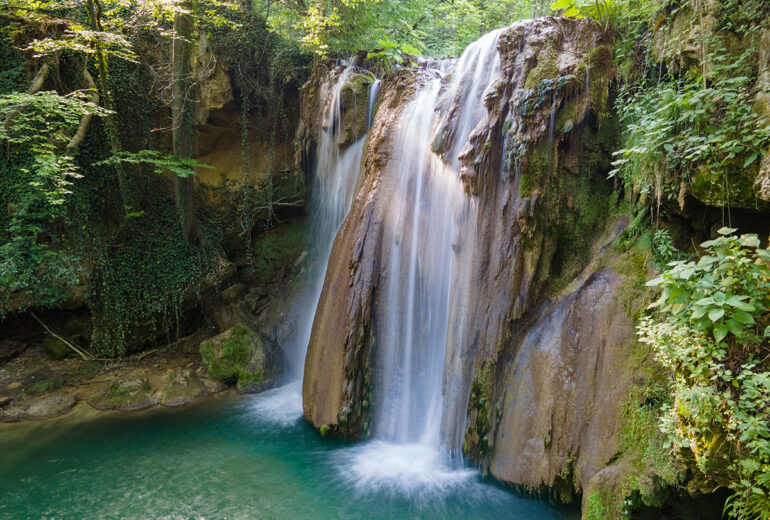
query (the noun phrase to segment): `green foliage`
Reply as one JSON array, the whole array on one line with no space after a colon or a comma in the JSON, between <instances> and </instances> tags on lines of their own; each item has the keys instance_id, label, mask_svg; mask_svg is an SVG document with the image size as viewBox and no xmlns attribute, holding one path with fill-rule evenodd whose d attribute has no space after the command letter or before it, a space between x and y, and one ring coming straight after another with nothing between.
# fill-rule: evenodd
<instances>
[{"instance_id":1,"label":"green foliage","mask_svg":"<svg viewBox=\"0 0 770 520\"><path fill-rule=\"evenodd\" d=\"M627 2L624 0L557 0L551 4L551 9L555 11L562 11L562 15L567 17L582 18L590 18L595 20L606 28L613 26L617 26L619 20L622 15Z\"/></svg>"},{"instance_id":2,"label":"green foliage","mask_svg":"<svg viewBox=\"0 0 770 520\"><path fill-rule=\"evenodd\" d=\"M770 516L770 427L770 367L767 362L770 351L770 267L770 250L761 249L757 235L733 236L734 229L722 228L718 238L703 243L704 253L697 261L671 261L668 271L648 283L663 290L660 299L649 307L659 310L657 315L643 319L638 328L641 340L652 346L661 365L671 372L672 406L665 406L661 427L682 457L692 457L698 469L707 478L734 491L727 510L731 517L742 519Z\"/></svg>"},{"instance_id":3,"label":"green foliage","mask_svg":"<svg viewBox=\"0 0 770 520\"><path fill-rule=\"evenodd\" d=\"M114 56L121 59L137 63L138 58L128 40L119 34L108 32L79 29L77 30L67 30L58 38L47 38L40 40L34 40L28 45L27 50L35 51L35 57L42 57L66 50L87 54L95 54L98 49L107 56Z\"/></svg>"},{"instance_id":4,"label":"green foliage","mask_svg":"<svg viewBox=\"0 0 770 520\"><path fill-rule=\"evenodd\" d=\"M77 281L78 275L74 252L63 243L64 238L55 226L65 215L73 181L81 176L72 156L63 149L83 115L105 116L107 112L78 95L61 96L53 92L39 92L35 94L14 93L0 96L0 117L6 122L0 126L0 142L4 144L0 157L4 175L0 190L6 203L0 216L0 221L4 224L0 230L0 307L1 314L13 293L24 291L30 295L28 302L49 305L63 297L62 287Z\"/></svg>"},{"instance_id":5,"label":"green foliage","mask_svg":"<svg viewBox=\"0 0 770 520\"><path fill-rule=\"evenodd\" d=\"M752 48L736 59L722 49L708 57L711 68L709 85L704 88L702 78L698 73L688 74L678 79L670 78L648 88L637 89L627 86L622 87L617 106L623 125L624 148L618 151L612 176L618 173L636 192L653 194L659 205L662 198L674 199L679 195L682 181L689 183L699 198L714 205L749 204L754 200L753 177L745 175L757 168L760 160L770 145L770 126L752 110L754 90L751 69Z\"/></svg>"},{"instance_id":6,"label":"green foliage","mask_svg":"<svg viewBox=\"0 0 770 520\"><path fill-rule=\"evenodd\" d=\"M390 70L395 66L400 65L404 63L403 55L420 56L420 50L409 44L400 45L392 40L382 39L378 41L378 50L367 54L367 57L377 59L384 70Z\"/></svg>"},{"instance_id":7,"label":"green foliage","mask_svg":"<svg viewBox=\"0 0 770 520\"><path fill-rule=\"evenodd\" d=\"M297 260L307 246L307 230L300 222L276 228L266 234L254 243L252 250L253 264L257 278L263 283L281 279L289 271L294 267Z\"/></svg>"},{"instance_id":8,"label":"green foliage","mask_svg":"<svg viewBox=\"0 0 770 520\"><path fill-rule=\"evenodd\" d=\"M378 49L387 52L385 41L407 54L416 55L421 52L434 56L457 55L469 44L493 29L507 26L517 20L537 14L545 14L541 8L542 0L450 0L439 2L423 0L409 0L394 2L379 0L313 0L296 6L285 3L273 4L263 1L271 28L289 39L298 39L303 49L321 57L337 54L350 53L364 49Z\"/></svg>"},{"instance_id":9,"label":"green foliage","mask_svg":"<svg viewBox=\"0 0 770 520\"><path fill-rule=\"evenodd\" d=\"M94 166L113 166L118 164L147 165L151 167L156 174L161 174L167 171L179 177L187 177L196 173L194 168L203 168L210 169L214 167L199 162L194 159L188 158L177 159L170 155L164 155L154 150L141 150L138 152L130 152L122 151L102 161L95 163Z\"/></svg>"},{"instance_id":10,"label":"green foliage","mask_svg":"<svg viewBox=\"0 0 770 520\"><path fill-rule=\"evenodd\" d=\"M122 355L131 347L135 348L164 334L169 338L178 336L182 317L182 306L186 298L193 294L205 270L207 254L186 242L175 224L175 212L169 195L156 198L153 205L147 207L143 214L125 221L116 238L116 245L97 261L92 276L89 305L93 314L94 330L92 338L93 351L108 356Z\"/></svg>"}]
</instances>

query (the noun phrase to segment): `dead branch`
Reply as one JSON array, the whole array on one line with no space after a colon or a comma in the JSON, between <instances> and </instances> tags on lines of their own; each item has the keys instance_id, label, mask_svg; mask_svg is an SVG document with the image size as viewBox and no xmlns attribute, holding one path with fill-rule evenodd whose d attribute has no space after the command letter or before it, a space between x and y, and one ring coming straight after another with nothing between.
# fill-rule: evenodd
<instances>
[{"instance_id":1,"label":"dead branch","mask_svg":"<svg viewBox=\"0 0 770 520\"><path fill-rule=\"evenodd\" d=\"M47 333L53 336L59 340L75 352L84 360L93 360L96 358L94 356L76 345L60 335L56 333L52 330L41 320L33 312L29 312L35 320L43 326Z\"/></svg>"}]
</instances>

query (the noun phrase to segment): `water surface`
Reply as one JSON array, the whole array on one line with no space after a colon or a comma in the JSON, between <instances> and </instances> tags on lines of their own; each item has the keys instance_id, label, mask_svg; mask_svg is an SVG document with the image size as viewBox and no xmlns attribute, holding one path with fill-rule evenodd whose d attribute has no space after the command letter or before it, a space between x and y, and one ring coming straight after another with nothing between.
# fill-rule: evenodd
<instances>
[{"instance_id":1,"label":"water surface","mask_svg":"<svg viewBox=\"0 0 770 520\"><path fill-rule=\"evenodd\" d=\"M548 504L512 494L496 486L483 483L476 471L437 470L430 453L417 446L391 446L378 441L353 445L322 438L306 424L298 407L298 387L293 386L245 397L226 395L180 409L160 408L140 413L102 413L85 418L74 415L53 421L0 425L0 518L211 519L328 519L383 519L387 518L548 520L574 517Z\"/></svg>"}]
</instances>

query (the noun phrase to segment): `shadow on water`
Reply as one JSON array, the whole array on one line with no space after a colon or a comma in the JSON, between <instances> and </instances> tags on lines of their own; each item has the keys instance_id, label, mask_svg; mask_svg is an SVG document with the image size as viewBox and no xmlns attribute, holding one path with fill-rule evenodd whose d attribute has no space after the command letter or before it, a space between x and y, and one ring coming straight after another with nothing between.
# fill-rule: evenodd
<instances>
[{"instance_id":1,"label":"shadow on water","mask_svg":"<svg viewBox=\"0 0 770 520\"><path fill-rule=\"evenodd\" d=\"M300 387L291 385L255 396L224 395L181 409L157 409L135 414L112 414L65 417L49 423L0 424L0 518L248 518L271 519L316 518L427 518L506 518L522 520L575 518L575 514L542 502L509 493L499 487L483 483L477 471L464 470L432 474L420 471L420 459L431 454L389 449L372 442L353 445L321 437L303 420L295 394ZM357 461L366 460L367 467L356 467Z\"/></svg>"}]
</instances>

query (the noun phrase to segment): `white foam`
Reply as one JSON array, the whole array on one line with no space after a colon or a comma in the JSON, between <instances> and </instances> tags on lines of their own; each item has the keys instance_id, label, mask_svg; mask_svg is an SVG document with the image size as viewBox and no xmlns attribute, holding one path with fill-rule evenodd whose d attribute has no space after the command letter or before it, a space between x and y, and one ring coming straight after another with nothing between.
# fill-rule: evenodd
<instances>
[{"instance_id":1,"label":"white foam","mask_svg":"<svg viewBox=\"0 0 770 520\"><path fill-rule=\"evenodd\" d=\"M448 491L475 479L478 473L468 469L454 469L444 463L441 453L429 446L418 444L397 444L381 441L374 441L340 451L339 468L345 479L359 489L368 491L377 490L407 495L420 494L439 494L443 491Z\"/></svg>"},{"instance_id":2,"label":"white foam","mask_svg":"<svg viewBox=\"0 0 770 520\"><path fill-rule=\"evenodd\" d=\"M303 416L301 386L301 382L297 381L281 387L268 390L257 395L251 404L251 409L256 418L267 422L284 426L292 426Z\"/></svg>"}]
</instances>

